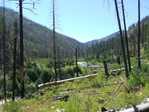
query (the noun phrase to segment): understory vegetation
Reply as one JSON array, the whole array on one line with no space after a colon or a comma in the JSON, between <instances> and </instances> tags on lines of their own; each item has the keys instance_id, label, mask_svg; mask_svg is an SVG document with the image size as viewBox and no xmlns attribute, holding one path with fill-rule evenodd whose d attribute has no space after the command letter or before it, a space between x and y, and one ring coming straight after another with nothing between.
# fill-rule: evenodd
<instances>
[{"instance_id":1,"label":"understory vegetation","mask_svg":"<svg viewBox=\"0 0 149 112\"><path fill-rule=\"evenodd\" d=\"M30 65L27 62L26 65L27 68L24 69L24 76L25 88L25 92L26 96L27 96L36 91L37 91L38 88L36 87L40 84L54 81L54 77L55 77L54 73L54 69L52 64L51 59L32 59L34 60L34 64ZM76 66L74 65L74 60L70 58L71 59L66 60L66 62L62 63L66 66L62 66L60 70L61 70L62 79L66 79L76 77ZM12 92L13 76L13 72L11 71L7 73L6 78L8 80L7 83L7 97L11 98L12 96ZM16 88L15 95L19 97L20 95L20 75L19 71L16 71ZM82 68L84 67L79 66L77 70L78 70L79 77L80 76L82 76L90 74L89 70L86 68ZM3 88L0 88L0 99L4 98L3 97ZM0 78L0 84L3 85L3 78ZM60 76L58 72L59 72L58 68L57 67L58 79L59 80L60 80ZM71 64L72 62L73 64Z\"/></svg>"},{"instance_id":2,"label":"understory vegetation","mask_svg":"<svg viewBox=\"0 0 149 112\"><path fill-rule=\"evenodd\" d=\"M106 76L103 70L99 71L96 76L88 78L78 79L80 80L75 80L72 82L65 82L64 84L51 86L41 89L39 89L35 92L28 96L28 97L29 98L16 101L9 101L4 104L1 106L1 110L8 112L27 112L25 111L31 112L35 111L40 112L53 112L57 111L74 112L94 112L98 111L103 107L107 107L105 108L109 110L114 109L118 109L131 107L133 105L138 105L138 104L146 102L146 100L145 99L149 97L149 74L148 76L149 70L149 65L145 63L142 64L142 69L138 70L136 65L134 65L131 72L130 73L130 78L127 80L125 76L125 72L123 71L117 71L114 73L111 72L109 77ZM35 79L39 80L35 75L31 78L29 74L31 73L37 74L33 72L40 72L40 74L46 73L46 69L42 71L29 69L25 71L30 73L24 77L30 77L30 81L35 81ZM33 88L27 89L29 85L25 88L29 91L33 91ZM30 83L30 85L34 85L35 84ZM53 74L49 74L49 76L52 75ZM47 69L48 71L51 69ZM40 79L41 81L42 83L42 79ZM71 73L70 76L71 78Z\"/></svg>"}]
</instances>

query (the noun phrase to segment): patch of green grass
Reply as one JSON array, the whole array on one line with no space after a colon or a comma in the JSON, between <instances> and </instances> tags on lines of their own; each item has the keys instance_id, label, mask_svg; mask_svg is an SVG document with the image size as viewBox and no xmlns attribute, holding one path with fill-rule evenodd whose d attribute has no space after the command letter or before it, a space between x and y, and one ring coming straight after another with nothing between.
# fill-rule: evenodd
<instances>
[{"instance_id":1,"label":"patch of green grass","mask_svg":"<svg viewBox=\"0 0 149 112\"><path fill-rule=\"evenodd\" d=\"M119 83L123 81L122 80L122 79L126 79L123 71L122 75L116 76L110 76L107 80L107 78L104 74L104 72L100 72L97 76L91 78L87 78L73 81L74 82L66 82L63 84L57 86L53 86L38 90L40 91L44 91L47 93L42 96L38 93L35 94L35 97L29 100L21 100L17 102L9 102L4 105L2 109L7 112L27 112L25 111L31 112L35 111L40 112L54 112L57 110L63 110L66 112L97 112L100 108L104 106L105 107L109 110L114 109L118 109L126 107L131 107L129 106L140 104L143 100L144 98L149 97L148 92L149 92L149 88L148 84L144 87L138 92L132 92L128 94L126 90L128 84L127 80L125 83L123 80L125 87L121 84ZM64 95L69 95L68 101L60 100L56 100L52 97L55 96L66 96ZM111 85L103 85L107 83L111 83ZM114 82L118 82L114 84L113 85Z\"/></svg>"}]
</instances>

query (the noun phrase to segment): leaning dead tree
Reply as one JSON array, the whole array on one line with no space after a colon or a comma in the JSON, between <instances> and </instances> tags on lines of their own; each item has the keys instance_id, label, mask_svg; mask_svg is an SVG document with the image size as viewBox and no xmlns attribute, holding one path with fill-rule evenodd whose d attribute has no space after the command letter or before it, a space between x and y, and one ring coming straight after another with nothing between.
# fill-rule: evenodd
<instances>
[{"instance_id":1,"label":"leaning dead tree","mask_svg":"<svg viewBox=\"0 0 149 112\"><path fill-rule=\"evenodd\" d=\"M122 30L120 20L118 7L117 2L117 0L114 0L115 6L117 17L119 29L120 33L121 41L123 56L125 69L127 79L129 76L127 65L127 63L126 56L124 43L123 38Z\"/></svg>"},{"instance_id":2,"label":"leaning dead tree","mask_svg":"<svg viewBox=\"0 0 149 112\"><path fill-rule=\"evenodd\" d=\"M130 72L131 70L131 64L129 52L128 42L128 38L126 24L125 15L124 8L124 4L123 0L121 0L122 6L123 19L124 25L125 36L126 46L127 57L129 69Z\"/></svg>"}]
</instances>

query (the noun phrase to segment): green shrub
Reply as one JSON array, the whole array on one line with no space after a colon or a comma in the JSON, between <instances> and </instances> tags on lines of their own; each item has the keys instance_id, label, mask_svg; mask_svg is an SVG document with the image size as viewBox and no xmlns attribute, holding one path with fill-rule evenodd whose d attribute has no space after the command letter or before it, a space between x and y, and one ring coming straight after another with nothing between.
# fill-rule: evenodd
<instances>
[{"instance_id":1,"label":"green shrub","mask_svg":"<svg viewBox=\"0 0 149 112\"><path fill-rule=\"evenodd\" d=\"M149 65L142 63L142 68L140 69L136 68L138 67L136 66L135 65L130 73L130 77L128 81L129 81L129 84L130 88L140 85L146 86L144 85L149 84L149 74L148 76L149 69Z\"/></svg>"},{"instance_id":2,"label":"green shrub","mask_svg":"<svg viewBox=\"0 0 149 112\"><path fill-rule=\"evenodd\" d=\"M22 110L21 106L19 102L14 102L16 101L12 102L14 101L7 101L9 102L5 102L7 103L2 105L3 106L3 110L5 110L7 112L20 112Z\"/></svg>"},{"instance_id":3,"label":"green shrub","mask_svg":"<svg viewBox=\"0 0 149 112\"><path fill-rule=\"evenodd\" d=\"M47 64L46 63L46 67L50 68L54 67L54 65L53 67L54 63L53 59L49 58L49 60Z\"/></svg>"},{"instance_id":4,"label":"green shrub","mask_svg":"<svg viewBox=\"0 0 149 112\"><path fill-rule=\"evenodd\" d=\"M65 64L70 66L74 65L74 59L72 58L67 58L66 62L65 63Z\"/></svg>"},{"instance_id":5,"label":"green shrub","mask_svg":"<svg viewBox=\"0 0 149 112\"><path fill-rule=\"evenodd\" d=\"M39 77L43 80L41 81L45 83L46 82L50 82L50 81L53 76L53 71L50 69L43 69L41 72L41 76Z\"/></svg>"},{"instance_id":6,"label":"green shrub","mask_svg":"<svg viewBox=\"0 0 149 112\"><path fill-rule=\"evenodd\" d=\"M74 93L68 100L67 102L67 106L65 108L65 112L82 112L83 110L83 108L81 98L80 96ZM83 100L83 99L82 98L82 100Z\"/></svg>"},{"instance_id":7,"label":"green shrub","mask_svg":"<svg viewBox=\"0 0 149 112\"><path fill-rule=\"evenodd\" d=\"M73 69L73 72L76 73L77 73L77 70L79 74L82 74L81 67L80 69L79 65L77 69L76 65Z\"/></svg>"},{"instance_id":8,"label":"green shrub","mask_svg":"<svg viewBox=\"0 0 149 112\"><path fill-rule=\"evenodd\" d=\"M66 66L64 69L64 71L66 75L67 78L71 78L74 77L73 67L71 66Z\"/></svg>"},{"instance_id":9,"label":"green shrub","mask_svg":"<svg viewBox=\"0 0 149 112\"><path fill-rule=\"evenodd\" d=\"M146 84L146 85L142 90L144 98L149 98L149 84Z\"/></svg>"},{"instance_id":10,"label":"green shrub","mask_svg":"<svg viewBox=\"0 0 149 112\"><path fill-rule=\"evenodd\" d=\"M31 82L32 80L34 82L38 79L39 75L34 69L25 69L24 74L25 72L25 76L26 74L29 78Z\"/></svg>"}]
</instances>

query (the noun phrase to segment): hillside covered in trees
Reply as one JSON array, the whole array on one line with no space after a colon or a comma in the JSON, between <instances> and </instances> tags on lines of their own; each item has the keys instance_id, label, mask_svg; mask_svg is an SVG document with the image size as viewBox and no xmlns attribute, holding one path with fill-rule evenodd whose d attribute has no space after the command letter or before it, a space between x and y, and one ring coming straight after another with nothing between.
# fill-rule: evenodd
<instances>
[{"instance_id":1,"label":"hillside covered in trees","mask_svg":"<svg viewBox=\"0 0 149 112\"><path fill-rule=\"evenodd\" d=\"M52 55L53 51L52 50L53 45L52 34L52 30L49 29L30 20L26 18L24 18L24 37L25 41L24 46L25 44L24 50L25 48L25 53L26 57L28 55L31 57L39 57L43 58ZM76 46L78 48L80 53L84 53L85 49L86 51L86 46L76 40L61 34L56 33L56 38L57 46L61 47L60 48L60 52L64 54L61 55L68 57L68 56L72 56L75 54L75 50ZM15 11L9 9L5 9L6 19L6 27L8 34L7 32L8 39L7 39L9 43L12 43L13 36L12 38L13 32L13 27L14 29L13 24L15 20L15 19L19 20L19 16L17 12L13 12ZM0 17L2 17L3 8L1 6L0 9ZM19 24L19 21L18 22Z\"/></svg>"},{"instance_id":2,"label":"hillside covered in trees","mask_svg":"<svg viewBox=\"0 0 149 112\"><path fill-rule=\"evenodd\" d=\"M104 59L111 60L111 61L119 57L123 58L122 57L122 52L120 36L119 34L118 34L114 36L114 37L107 40L101 40L100 42L92 43L90 47L88 49L88 54L91 54L92 58L99 59ZM149 46L149 16L146 16L141 22L141 54L142 58L148 58ZM129 51L130 57L137 57L137 47L138 39L137 41L138 29L138 25L139 24L135 23L130 26L129 27L127 33L128 33L128 37ZM124 38L124 41L126 44L125 40ZM124 31L123 32L124 34Z\"/></svg>"}]
</instances>

